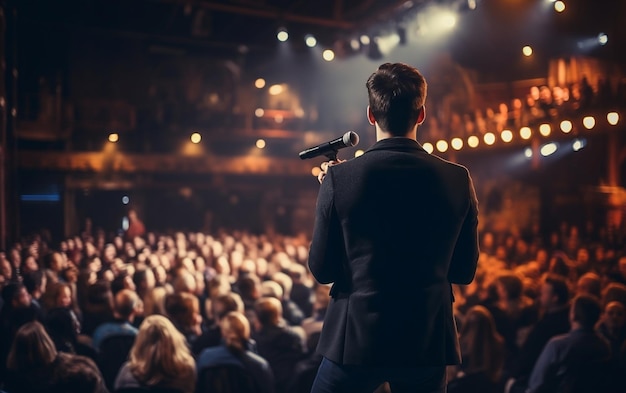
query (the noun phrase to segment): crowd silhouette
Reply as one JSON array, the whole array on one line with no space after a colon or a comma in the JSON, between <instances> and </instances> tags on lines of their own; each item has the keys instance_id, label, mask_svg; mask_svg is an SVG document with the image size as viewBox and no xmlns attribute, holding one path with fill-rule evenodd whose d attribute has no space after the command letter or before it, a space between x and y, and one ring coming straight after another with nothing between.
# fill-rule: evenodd
<instances>
[{"instance_id":1,"label":"crowd silhouette","mask_svg":"<svg viewBox=\"0 0 626 393\"><path fill-rule=\"evenodd\" d=\"M55 245L45 232L28 236L0 256L0 281L3 289L0 316L1 387L8 393L48 391L113 392L153 391L158 392L308 392L322 357L314 352L329 298L329 286L316 284L307 269L309 239L304 236L258 235L242 231L208 233L148 233L130 238L98 231L68 238ZM449 369L449 392L586 391L579 389L605 381L604 391L618 391L625 386L621 376L626 369L626 256L620 232L579 227L564 223L543 242L541 236L494 232L486 226L481 235L481 254L475 281L467 286L454 286L456 314L464 363ZM594 343L586 346L573 342Z\"/></svg>"}]
</instances>

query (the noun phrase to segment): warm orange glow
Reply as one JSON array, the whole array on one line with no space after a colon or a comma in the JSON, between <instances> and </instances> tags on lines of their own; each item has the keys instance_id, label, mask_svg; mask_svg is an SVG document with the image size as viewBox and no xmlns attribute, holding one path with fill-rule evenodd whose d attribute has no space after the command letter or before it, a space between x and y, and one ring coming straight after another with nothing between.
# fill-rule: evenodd
<instances>
[{"instance_id":1,"label":"warm orange glow","mask_svg":"<svg viewBox=\"0 0 626 393\"><path fill-rule=\"evenodd\" d=\"M527 140L532 136L532 132L530 128L528 127L522 127L520 130L520 135L522 139Z\"/></svg>"},{"instance_id":2,"label":"warm orange glow","mask_svg":"<svg viewBox=\"0 0 626 393\"><path fill-rule=\"evenodd\" d=\"M571 121L567 120L563 120L560 124L560 127L563 133L568 133L572 131L573 127L573 125Z\"/></svg>"},{"instance_id":3,"label":"warm orange glow","mask_svg":"<svg viewBox=\"0 0 626 393\"><path fill-rule=\"evenodd\" d=\"M488 145L493 145L495 142L496 138L494 134L490 132L489 132L484 135L484 142Z\"/></svg>"},{"instance_id":4,"label":"warm orange glow","mask_svg":"<svg viewBox=\"0 0 626 393\"><path fill-rule=\"evenodd\" d=\"M321 169L318 167L314 167L313 169L312 167L311 174L315 177L316 177L321 173Z\"/></svg>"},{"instance_id":5,"label":"warm orange glow","mask_svg":"<svg viewBox=\"0 0 626 393\"><path fill-rule=\"evenodd\" d=\"M592 116L588 116L584 118L583 119L583 125L588 129L593 129L596 123L595 118Z\"/></svg>"},{"instance_id":6,"label":"warm orange glow","mask_svg":"<svg viewBox=\"0 0 626 393\"><path fill-rule=\"evenodd\" d=\"M508 130L503 130L501 134L501 139L506 143L507 143L511 142L513 138L513 134L512 131Z\"/></svg>"},{"instance_id":7,"label":"warm orange glow","mask_svg":"<svg viewBox=\"0 0 626 393\"><path fill-rule=\"evenodd\" d=\"M108 137L109 142L114 143L118 142L119 140L119 134L115 133L110 133Z\"/></svg>"},{"instance_id":8,"label":"warm orange glow","mask_svg":"<svg viewBox=\"0 0 626 393\"><path fill-rule=\"evenodd\" d=\"M470 136L468 139L468 146L472 148L476 148L479 144L479 138L476 136Z\"/></svg>"},{"instance_id":9,"label":"warm orange glow","mask_svg":"<svg viewBox=\"0 0 626 393\"><path fill-rule=\"evenodd\" d=\"M258 78L255 82L255 87L259 89L263 89L261 88L265 87L266 83L265 79L261 78Z\"/></svg>"},{"instance_id":10,"label":"warm orange glow","mask_svg":"<svg viewBox=\"0 0 626 393\"><path fill-rule=\"evenodd\" d=\"M548 124L541 124L539 130L541 134L542 135L547 137L548 136L551 134L551 126Z\"/></svg>"}]
</instances>

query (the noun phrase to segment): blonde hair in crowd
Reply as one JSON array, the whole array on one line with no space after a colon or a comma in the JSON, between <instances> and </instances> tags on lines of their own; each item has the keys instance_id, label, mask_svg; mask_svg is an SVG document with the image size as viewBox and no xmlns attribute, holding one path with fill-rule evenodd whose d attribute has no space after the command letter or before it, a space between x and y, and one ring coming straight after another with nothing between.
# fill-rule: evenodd
<instances>
[{"instance_id":1,"label":"blonde hair in crowd","mask_svg":"<svg viewBox=\"0 0 626 393\"><path fill-rule=\"evenodd\" d=\"M176 328L169 319L160 315L150 315L142 323L135 341L130 353L130 366L131 372L139 381L148 386L161 385L176 380L186 380L185 385L195 386L196 375L195 371L196 367L194 359L189 349L185 338Z\"/></svg>"},{"instance_id":2,"label":"blonde hair in crowd","mask_svg":"<svg viewBox=\"0 0 626 393\"><path fill-rule=\"evenodd\" d=\"M241 312L233 311L225 315L220 322L221 333L227 347L238 352L244 352L246 349L246 343L250 336L250 325L248 320Z\"/></svg>"}]
</instances>

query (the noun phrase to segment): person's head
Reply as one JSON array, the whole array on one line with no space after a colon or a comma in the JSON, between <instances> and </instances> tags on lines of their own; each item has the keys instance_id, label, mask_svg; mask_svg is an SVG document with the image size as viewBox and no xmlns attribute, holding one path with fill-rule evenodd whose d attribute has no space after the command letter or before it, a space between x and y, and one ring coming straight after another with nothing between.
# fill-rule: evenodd
<instances>
[{"instance_id":1,"label":"person's head","mask_svg":"<svg viewBox=\"0 0 626 393\"><path fill-rule=\"evenodd\" d=\"M427 83L421 73L415 68L403 63L384 63L368 79L366 85L369 97L368 118L372 124L376 124L380 130L393 136L405 136L424 120L425 112L424 106L427 93Z\"/></svg>"},{"instance_id":2,"label":"person's head","mask_svg":"<svg viewBox=\"0 0 626 393\"><path fill-rule=\"evenodd\" d=\"M617 301L612 301L605 306L604 313L604 320L608 328L612 331L620 331L625 326L626 322L626 307L621 303Z\"/></svg>"},{"instance_id":3,"label":"person's head","mask_svg":"<svg viewBox=\"0 0 626 393\"><path fill-rule=\"evenodd\" d=\"M153 314L162 315L166 315L165 306L165 298L168 293L167 287L155 287L146 292L143 300L144 302L144 315L148 316Z\"/></svg>"},{"instance_id":4,"label":"person's head","mask_svg":"<svg viewBox=\"0 0 626 393\"><path fill-rule=\"evenodd\" d=\"M221 295L216 298L212 300L211 304L212 308L212 315L215 320L219 321L227 314L234 311L244 313L244 306L243 302L241 298L238 294L232 292L227 294Z\"/></svg>"},{"instance_id":5,"label":"person's head","mask_svg":"<svg viewBox=\"0 0 626 393\"><path fill-rule=\"evenodd\" d=\"M18 329L7 359L7 365L8 369L17 371L30 370L50 365L55 359L57 355L57 351L54 344L41 323L34 321L25 324Z\"/></svg>"},{"instance_id":6,"label":"person's head","mask_svg":"<svg viewBox=\"0 0 626 393\"><path fill-rule=\"evenodd\" d=\"M53 251L44 256L44 267L58 273L65 267L65 260L60 252Z\"/></svg>"},{"instance_id":7,"label":"person's head","mask_svg":"<svg viewBox=\"0 0 626 393\"><path fill-rule=\"evenodd\" d=\"M139 303L139 299L138 295L133 291L128 289L124 289L115 294L114 307L115 313L118 318L129 321L133 320Z\"/></svg>"},{"instance_id":8,"label":"person's head","mask_svg":"<svg viewBox=\"0 0 626 393\"><path fill-rule=\"evenodd\" d=\"M559 276L553 275L547 275L544 279L541 287L539 300L542 307L546 310L565 305L569 300L569 291L567 283L565 279Z\"/></svg>"},{"instance_id":9,"label":"person's head","mask_svg":"<svg viewBox=\"0 0 626 393\"><path fill-rule=\"evenodd\" d=\"M143 294L155 287L156 283L155 275L151 269L147 267L143 267L136 270L133 275L133 281L135 285L137 292Z\"/></svg>"},{"instance_id":10,"label":"person's head","mask_svg":"<svg viewBox=\"0 0 626 393\"><path fill-rule=\"evenodd\" d=\"M27 290L31 296L37 298L43 294L46 290L46 286L47 282L45 274L42 270L37 270L23 274L23 283Z\"/></svg>"},{"instance_id":11,"label":"person's head","mask_svg":"<svg viewBox=\"0 0 626 393\"><path fill-rule=\"evenodd\" d=\"M519 299L522 295L523 291L523 283L521 279L518 275L513 272L506 272L501 274L495 279L495 283L498 295L501 300L505 300L510 301Z\"/></svg>"},{"instance_id":12,"label":"person's head","mask_svg":"<svg viewBox=\"0 0 626 393\"><path fill-rule=\"evenodd\" d=\"M460 334L460 342L462 350L468 355L471 364L468 364L468 371L485 371L491 379L497 380L502 370L502 365L504 358L504 354L503 350L504 340L497 331L494 319L488 309L482 306L473 306L467 313L463 322Z\"/></svg>"},{"instance_id":13,"label":"person's head","mask_svg":"<svg viewBox=\"0 0 626 393\"><path fill-rule=\"evenodd\" d=\"M201 322L202 321L200 311L198 298L190 293L183 292L167 295L165 299L165 308L167 315L171 320L181 331L186 333L194 331Z\"/></svg>"},{"instance_id":14,"label":"person's head","mask_svg":"<svg viewBox=\"0 0 626 393\"><path fill-rule=\"evenodd\" d=\"M67 308L71 306L73 300L71 287L67 283L58 282L56 283L52 283L48 285L47 290L45 296L47 299L47 306L50 308L62 307Z\"/></svg>"},{"instance_id":15,"label":"person's head","mask_svg":"<svg viewBox=\"0 0 626 393\"><path fill-rule=\"evenodd\" d=\"M578 324L581 328L588 329L593 329L600 317L602 310L600 303L597 298L589 295L578 295L573 299L570 311L570 322Z\"/></svg>"},{"instance_id":16,"label":"person's head","mask_svg":"<svg viewBox=\"0 0 626 393\"><path fill-rule=\"evenodd\" d=\"M603 289L602 294L602 304L605 305L613 301L617 301L621 303L626 306L626 285L616 282L611 282Z\"/></svg>"},{"instance_id":17,"label":"person's head","mask_svg":"<svg viewBox=\"0 0 626 393\"><path fill-rule=\"evenodd\" d=\"M11 282L5 286L2 290L2 298L4 302L5 306L4 307L15 309L25 308L30 306L32 299L26 288L22 283L16 282Z\"/></svg>"},{"instance_id":18,"label":"person's head","mask_svg":"<svg viewBox=\"0 0 626 393\"><path fill-rule=\"evenodd\" d=\"M223 317L220 321L220 331L227 347L237 352L243 352L246 348L246 343L250 337L250 324L247 318L240 312L236 311L232 311L223 316Z\"/></svg>"},{"instance_id":19,"label":"person's head","mask_svg":"<svg viewBox=\"0 0 626 393\"><path fill-rule=\"evenodd\" d=\"M576 289L576 294L588 294L600 298L601 294L601 278L595 273L591 272L587 272L580 277L577 282Z\"/></svg>"},{"instance_id":20,"label":"person's head","mask_svg":"<svg viewBox=\"0 0 626 393\"><path fill-rule=\"evenodd\" d=\"M57 349L61 351L66 350L71 350L68 344L73 346L76 343L81 330L81 326L75 313L71 309L65 308L56 308L51 310L46 314L45 325L47 331L55 344Z\"/></svg>"},{"instance_id":21,"label":"person's head","mask_svg":"<svg viewBox=\"0 0 626 393\"><path fill-rule=\"evenodd\" d=\"M255 304L255 310L257 319L259 323L263 326L269 326L278 325L282 319L283 311L281 303L278 299L271 297L265 297L257 300Z\"/></svg>"},{"instance_id":22,"label":"person's head","mask_svg":"<svg viewBox=\"0 0 626 393\"><path fill-rule=\"evenodd\" d=\"M264 297L273 297L282 300L284 297L283 289L280 284L272 280L266 280L261 283L261 295Z\"/></svg>"},{"instance_id":23,"label":"person's head","mask_svg":"<svg viewBox=\"0 0 626 393\"><path fill-rule=\"evenodd\" d=\"M160 315L150 315L141 324L133 346L129 355L131 374L144 385L151 386L156 385L163 381L169 381L173 379L188 378L195 380L195 361L190 352L186 339L176 328L168 318Z\"/></svg>"},{"instance_id":24,"label":"person's head","mask_svg":"<svg viewBox=\"0 0 626 393\"><path fill-rule=\"evenodd\" d=\"M240 277L237 282L237 288L243 300L254 300L259 298L261 294L261 285L260 281L258 277L253 275L247 275L249 276Z\"/></svg>"}]
</instances>

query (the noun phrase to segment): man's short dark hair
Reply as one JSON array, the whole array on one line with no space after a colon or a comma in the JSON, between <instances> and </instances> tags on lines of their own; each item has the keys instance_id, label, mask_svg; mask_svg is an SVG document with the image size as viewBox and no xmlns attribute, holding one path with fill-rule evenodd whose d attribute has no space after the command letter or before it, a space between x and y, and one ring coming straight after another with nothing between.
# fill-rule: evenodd
<instances>
[{"instance_id":1,"label":"man's short dark hair","mask_svg":"<svg viewBox=\"0 0 626 393\"><path fill-rule=\"evenodd\" d=\"M599 300L592 296L584 294L586 295L580 295L574 298L572 305L573 311L573 320L581 324L584 329L593 329L600 317L602 310Z\"/></svg>"},{"instance_id":2,"label":"man's short dark hair","mask_svg":"<svg viewBox=\"0 0 626 393\"><path fill-rule=\"evenodd\" d=\"M35 290L39 289L42 285L44 277L44 272L41 270L34 271L28 272L23 275L23 283L29 293L32 294Z\"/></svg>"},{"instance_id":3,"label":"man's short dark hair","mask_svg":"<svg viewBox=\"0 0 626 393\"><path fill-rule=\"evenodd\" d=\"M543 281L550 286L552 290L553 294L557 296L557 301L559 305L565 305L569 300L569 289L566 281L563 277L556 275L547 275Z\"/></svg>"},{"instance_id":4,"label":"man's short dark hair","mask_svg":"<svg viewBox=\"0 0 626 393\"><path fill-rule=\"evenodd\" d=\"M381 129L395 136L404 136L413 126L416 122L424 105L427 92L427 84L422 74L415 68L403 63L384 63L368 79L366 85L368 92L370 109Z\"/></svg>"}]
</instances>

